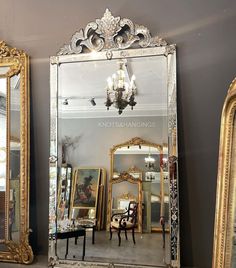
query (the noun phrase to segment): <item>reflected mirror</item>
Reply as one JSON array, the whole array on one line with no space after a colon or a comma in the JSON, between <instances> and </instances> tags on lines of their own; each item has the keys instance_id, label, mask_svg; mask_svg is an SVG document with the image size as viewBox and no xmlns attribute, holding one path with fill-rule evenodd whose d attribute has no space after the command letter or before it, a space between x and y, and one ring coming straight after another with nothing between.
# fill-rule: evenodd
<instances>
[{"instance_id":1,"label":"reflected mirror","mask_svg":"<svg viewBox=\"0 0 236 268\"><path fill-rule=\"evenodd\" d=\"M28 84L28 57L24 52L8 46L2 41L0 41L0 261L16 262L21 263L28 264L33 261L33 253L28 241L29 229L29 219L28 215L29 197L29 139L29 117Z\"/></svg>"},{"instance_id":2,"label":"reflected mirror","mask_svg":"<svg viewBox=\"0 0 236 268\"><path fill-rule=\"evenodd\" d=\"M144 207L143 208L144 213L143 216L143 223L142 225L143 231L149 232L154 231L161 231L162 229L160 222L161 217L165 217L165 223L168 230L169 218L169 186L167 162L168 154L167 142L164 146L151 144L151 142L147 142L147 145L131 145L132 141L127 141L127 145L120 147L115 150L113 157L113 178L118 177L120 173L126 171L135 178L139 178L142 182L143 200ZM159 128L162 123L158 123ZM167 136L167 128L166 130L166 138Z\"/></svg>"},{"instance_id":3,"label":"reflected mirror","mask_svg":"<svg viewBox=\"0 0 236 268\"><path fill-rule=\"evenodd\" d=\"M176 101L176 58L174 45L169 45L160 37L152 37L147 28L134 24L128 19L113 16L107 9L103 17L87 25L86 30L78 32L73 36L70 43L61 48L57 56L51 57L50 73L51 79L51 87L50 170L49 225L49 264L73 266L75 262L92 267L97 265L107 267L112 264L121 264L127 267L151 265L161 267L180 267L179 252L179 222L177 152ZM70 165L72 170L71 189L67 191L67 182L62 171L64 165ZM70 206L66 206L69 200Z\"/></svg>"}]
</instances>

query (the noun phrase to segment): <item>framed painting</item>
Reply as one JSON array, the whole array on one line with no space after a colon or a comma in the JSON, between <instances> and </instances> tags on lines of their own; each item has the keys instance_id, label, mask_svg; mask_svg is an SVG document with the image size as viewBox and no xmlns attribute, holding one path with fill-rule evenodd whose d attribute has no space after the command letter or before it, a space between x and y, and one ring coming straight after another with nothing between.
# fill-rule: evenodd
<instances>
[{"instance_id":1,"label":"framed painting","mask_svg":"<svg viewBox=\"0 0 236 268\"><path fill-rule=\"evenodd\" d=\"M75 173L74 174L73 182L72 199L72 208L86 209L91 208L95 208L97 207L100 178L101 169L99 168L77 168Z\"/></svg>"}]
</instances>

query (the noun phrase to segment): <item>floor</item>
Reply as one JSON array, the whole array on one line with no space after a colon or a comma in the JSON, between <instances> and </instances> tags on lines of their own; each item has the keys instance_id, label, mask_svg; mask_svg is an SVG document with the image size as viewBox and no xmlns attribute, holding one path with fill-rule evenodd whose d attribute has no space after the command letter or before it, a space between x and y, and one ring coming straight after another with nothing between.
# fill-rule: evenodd
<instances>
[{"instance_id":1,"label":"floor","mask_svg":"<svg viewBox=\"0 0 236 268\"><path fill-rule=\"evenodd\" d=\"M22 264L8 263L1 263L0 261L0 267L3 268L25 268L29 267L30 268L32 265L35 268L44 268L48 267L48 258L47 256L43 256L39 255L40 256L35 256L35 258L33 264L29 266L27 265Z\"/></svg>"},{"instance_id":2,"label":"floor","mask_svg":"<svg viewBox=\"0 0 236 268\"><path fill-rule=\"evenodd\" d=\"M126 241L124 235L122 236L121 245L122 246L118 247L118 239L116 234L114 232L112 241L109 240L108 232L102 231L100 232L96 232L95 237L95 244L92 245L91 232L87 232L85 261L117 263L124 263L136 265L138 264L143 265L164 266L165 260L168 260L168 250L163 250L161 234L158 233L146 234L135 233L136 241L136 245L133 245L131 234L128 234L128 241ZM70 239L68 259L75 260L81 260L82 250L82 238L80 238L77 245L74 244L74 239ZM48 260L47 256L35 256L34 262L31 266L38 268L48 267ZM63 259L65 254L65 240L60 240L58 247L58 256ZM25 268L26 265L6 263L0 263L0 268ZM168 235L166 235L166 239L168 240ZM168 246L168 241L165 242Z\"/></svg>"},{"instance_id":3,"label":"floor","mask_svg":"<svg viewBox=\"0 0 236 268\"><path fill-rule=\"evenodd\" d=\"M137 264L142 265L164 265L169 258L169 254L167 254L167 250L162 248L162 235L159 233L144 234L136 233L135 236L136 240L136 244L134 246L132 239L131 233L128 233L128 240L126 241L124 235L122 235L121 246L118 246L118 240L116 232L113 234L113 238L110 242L109 237L109 233L105 231L101 231L95 233L95 243L93 246L91 236L91 232L87 232L85 261L103 262L116 263ZM83 238L79 238L77 246L74 242L74 239L70 239L69 249L69 253L67 259L75 260L77 259L81 260L82 250ZM64 259L66 247L66 240L58 240L57 250L57 254L60 259ZM166 235L166 239L168 239L168 235ZM166 241L167 245L169 243Z\"/></svg>"}]
</instances>

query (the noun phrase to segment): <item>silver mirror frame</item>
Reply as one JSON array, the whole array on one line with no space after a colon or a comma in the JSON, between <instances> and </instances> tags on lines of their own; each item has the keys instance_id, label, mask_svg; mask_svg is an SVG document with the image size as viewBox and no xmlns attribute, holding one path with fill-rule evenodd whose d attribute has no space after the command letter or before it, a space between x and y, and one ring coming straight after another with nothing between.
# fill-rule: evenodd
<instances>
[{"instance_id":1,"label":"silver mirror frame","mask_svg":"<svg viewBox=\"0 0 236 268\"><path fill-rule=\"evenodd\" d=\"M176 95L176 49L175 45L168 45L167 42L158 36L152 37L149 31L146 27L135 24L130 20L125 18L114 17L107 8L104 15L101 19L96 19L95 22L90 22L87 26L74 34L71 39L70 43L63 46L59 51L57 55L50 58L50 88L51 92L50 111L51 115L50 124L50 156L49 160L50 164L49 189L49 266L66 267L70 265L74 267L80 267L82 263L86 266L91 267L112 267L113 264L89 263L79 261L59 260L56 254L56 241L52 231L56 229L56 204L57 204L55 192L57 192L57 169L58 165L57 160L57 137L58 103L58 71L60 64L73 62L94 61L138 57L163 55L167 58L168 86L168 130L169 150L170 192L170 251L171 267L180 267L179 217L178 178L178 157L177 134L177 118ZM122 266L123 267L135 267L131 265Z\"/></svg>"}]
</instances>

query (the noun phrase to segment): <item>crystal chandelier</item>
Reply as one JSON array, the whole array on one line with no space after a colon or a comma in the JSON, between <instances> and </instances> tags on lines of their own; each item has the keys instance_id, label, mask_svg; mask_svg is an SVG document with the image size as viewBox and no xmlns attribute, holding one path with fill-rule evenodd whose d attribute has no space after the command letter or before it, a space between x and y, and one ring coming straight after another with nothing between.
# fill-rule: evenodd
<instances>
[{"instance_id":1,"label":"crystal chandelier","mask_svg":"<svg viewBox=\"0 0 236 268\"><path fill-rule=\"evenodd\" d=\"M126 65L127 61L125 60L121 60L117 63L119 64L119 68L117 72L107 79L107 98L105 104L106 105L108 111L111 105L118 109L118 114L122 114L123 110L129 105L131 106L131 110L133 110L133 108L136 104L135 99L135 95L136 87L134 81L135 81L135 77L136 76L132 75L130 82L126 82L130 79L129 78L126 74L125 70L127 70Z\"/></svg>"},{"instance_id":2,"label":"crystal chandelier","mask_svg":"<svg viewBox=\"0 0 236 268\"><path fill-rule=\"evenodd\" d=\"M145 157L145 166L149 169L154 169L155 158L152 157L150 151L150 146L149 148L149 152L148 157Z\"/></svg>"}]
</instances>

